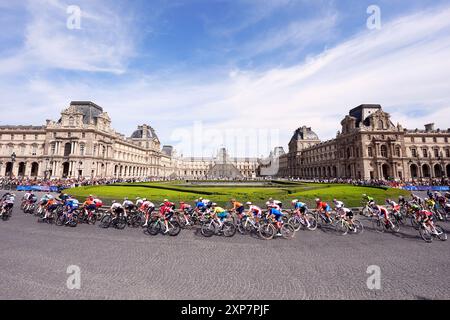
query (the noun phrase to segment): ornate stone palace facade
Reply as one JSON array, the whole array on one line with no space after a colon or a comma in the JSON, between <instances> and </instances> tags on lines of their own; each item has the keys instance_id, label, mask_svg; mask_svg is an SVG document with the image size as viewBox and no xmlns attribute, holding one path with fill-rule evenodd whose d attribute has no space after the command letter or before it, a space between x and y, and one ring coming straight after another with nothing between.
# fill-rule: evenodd
<instances>
[{"instance_id":1,"label":"ornate stone palace facade","mask_svg":"<svg viewBox=\"0 0 450 320\"><path fill-rule=\"evenodd\" d=\"M351 110L349 114L341 121L342 131L337 134L336 138L322 143L311 128L303 127L296 130L289 144L289 153L280 156L278 176L286 177L311 178L341 178L364 179L394 179L411 180L450 177L450 129L445 130L435 129L433 124L426 125L424 130L406 130L400 124L394 125L389 114L383 111L381 105L361 105Z\"/></svg>"},{"instance_id":2,"label":"ornate stone palace facade","mask_svg":"<svg viewBox=\"0 0 450 320\"><path fill-rule=\"evenodd\" d=\"M107 113L99 106L92 102L74 101L61 113L61 117L57 122L49 120L42 126L0 126L0 176L52 178L137 178L142 177L165 178L204 178L209 175L216 176L222 171L217 170L218 158L227 159L227 166L230 170L222 172L238 177L252 177L256 176L257 159L229 159L226 155L225 149L221 151L224 155L209 159L177 157L172 147L166 146L161 149L160 141L153 128L148 125L139 126L135 132L129 137L115 131L111 126L111 120ZM215 167L216 171L210 171Z\"/></svg>"}]
</instances>

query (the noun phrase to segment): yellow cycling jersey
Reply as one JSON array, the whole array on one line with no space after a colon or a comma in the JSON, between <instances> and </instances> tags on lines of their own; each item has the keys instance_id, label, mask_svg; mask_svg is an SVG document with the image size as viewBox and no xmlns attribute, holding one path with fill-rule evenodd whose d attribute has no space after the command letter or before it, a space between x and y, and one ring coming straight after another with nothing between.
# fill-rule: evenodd
<instances>
[{"instance_id":1,"label":"yellow cycling jersey","mask_svg":"<svg viewBox=\"0 0 450 320\"><path fill-rule=\"evenodd\" d=\"M214 214L222 213L226 211L226 210L220 207L216 207L214 210Z\"/></svg>"}]
</instances>

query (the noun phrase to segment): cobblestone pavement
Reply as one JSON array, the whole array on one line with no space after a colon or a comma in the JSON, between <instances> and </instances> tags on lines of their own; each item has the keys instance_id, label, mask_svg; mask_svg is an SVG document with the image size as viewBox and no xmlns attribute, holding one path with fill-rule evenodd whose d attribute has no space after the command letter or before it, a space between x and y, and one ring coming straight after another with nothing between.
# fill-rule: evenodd
<instances>
[{"instance_id":1,"label":"cobblestone pavement","mask_svg":"<svg viewBox=\"0 0 450 320\"><path fill-rule=\"evenodd\" d=\"M34 216L26 215L15 209L12 219L6 222L0 221L0 268L0 299L450 299L449 282L450 242L433 241L430 245L422 241L415 230L410 227L403 227L399 235L379 234L370 229L370 222L364 221L367 228L362 235L337 236L332 230L324 228L311 232L304 231L298 232L293 240L278 239L269 241L238 235L230 239L215 237L208 239L191 230L183 230L179 236L174 238L161 235L153 237L145 235L140 229L105 230L95 226L81 225L75 228L69 228L37 223ZM81 268L81 290L69 290L66 285L67 267L74 264ZM366 272L369 265L378 265L381 269L381 290L369 290L366 283L369 276ZM446 230L450 230L450 224L441 224Z\"/></svg>"}]
</instances>

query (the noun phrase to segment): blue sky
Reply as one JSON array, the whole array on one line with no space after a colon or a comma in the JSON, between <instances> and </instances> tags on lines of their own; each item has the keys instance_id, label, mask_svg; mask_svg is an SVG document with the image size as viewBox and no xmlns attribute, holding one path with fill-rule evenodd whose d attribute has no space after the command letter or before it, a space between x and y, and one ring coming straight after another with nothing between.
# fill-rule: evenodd
<instances>
[{"instance_id":1,"label":"blue sky","mask_svg":"<svg viewBox=\"0 0 450 320\"><path fill-rule=\"evenodd\" d=\"M380 103L392 116L392 120L410 128L421 127L424 123L433 122L444 129L450 126L448 118L440 115L450 112L450 1L401 0L379 1L345 0L197 0L185 1L151 0L110 1L102 0L42 0L18 1L0 0L0 110L2 114L0 124L43 124L46 119L58 119L60 111L73 100L91 100L104 107L113 120L113 128L129 135L137 125L146 122L155 128L163 144L174 144L180 153L207 156L223 144L237 154L251 156L264 154L277 145L286 146L293 131L301 125L312 126L322 139L331 139L339 128L339 123L351 107L364 103ZM80 30L69 30L66 26L68 5L78 5L82 12ZM382 26L380 30L369 30L366 25L368 5L380 6ZM249 144L238 140L246 135L259 140Z\"/></svg>"}]
</instances>

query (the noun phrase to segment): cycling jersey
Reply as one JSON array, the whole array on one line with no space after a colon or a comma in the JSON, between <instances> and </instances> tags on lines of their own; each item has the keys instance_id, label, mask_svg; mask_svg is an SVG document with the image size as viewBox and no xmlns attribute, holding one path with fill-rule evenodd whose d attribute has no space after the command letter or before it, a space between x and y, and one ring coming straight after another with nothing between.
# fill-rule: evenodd
<instances>
[{"instance_id":1,"label":"cycling jersey","mask_svg":"<svg viewBox=\"0 0 450 320\"><path fill-rule=\"evenodd\" d=\"M213 212L216 216L222 220L226 218L228 216L228 212L224 209L220 207L215 207Z\"/></svg>"},{"instance_id":2,"label":"cycling jersey","mask_svg":"<svg viewBox=\"0 0 450 320\"><path fill-rule=\"evenodd\" d=\"M134 203L133 202L129 200L125 200L122 205L123 207L127 209L132 208L134 207Z\"/></svg>"},{"instance_id":3,"label":"cycling jersey","mask_svg":"<svg viewBox=\"0 0 450 320\"><path fill-rule=\"evenodd\" d=\"M327 212L331 211L331 207L325 202L319 202L317 205L317 209L320 210L320 209L325 211Z\"/></svg>"},{"instance_id":4,"label":"cycling jersey","mask_svg":"<svg viewBox=\"0 0 450 320\"><path fill-rule=\"evenodd\" d=\"M254 213L252 214L256 217L261 217L262 213L262 212L261 208L258 207L254 205L251 205L249 208L249 212Z\"/></svg>"},{"instance_id":5,"label":"cycling jersey","mask_svg":"<svg viewBox=\"0 0 450 320\"><path fill-rule=\"evenodd\" d=\"M335 207L338 209L344 208L345 206L343 202L341 201L335 201L337 202L333 202L335 203Z\"/></svg>"}]
</instances>

